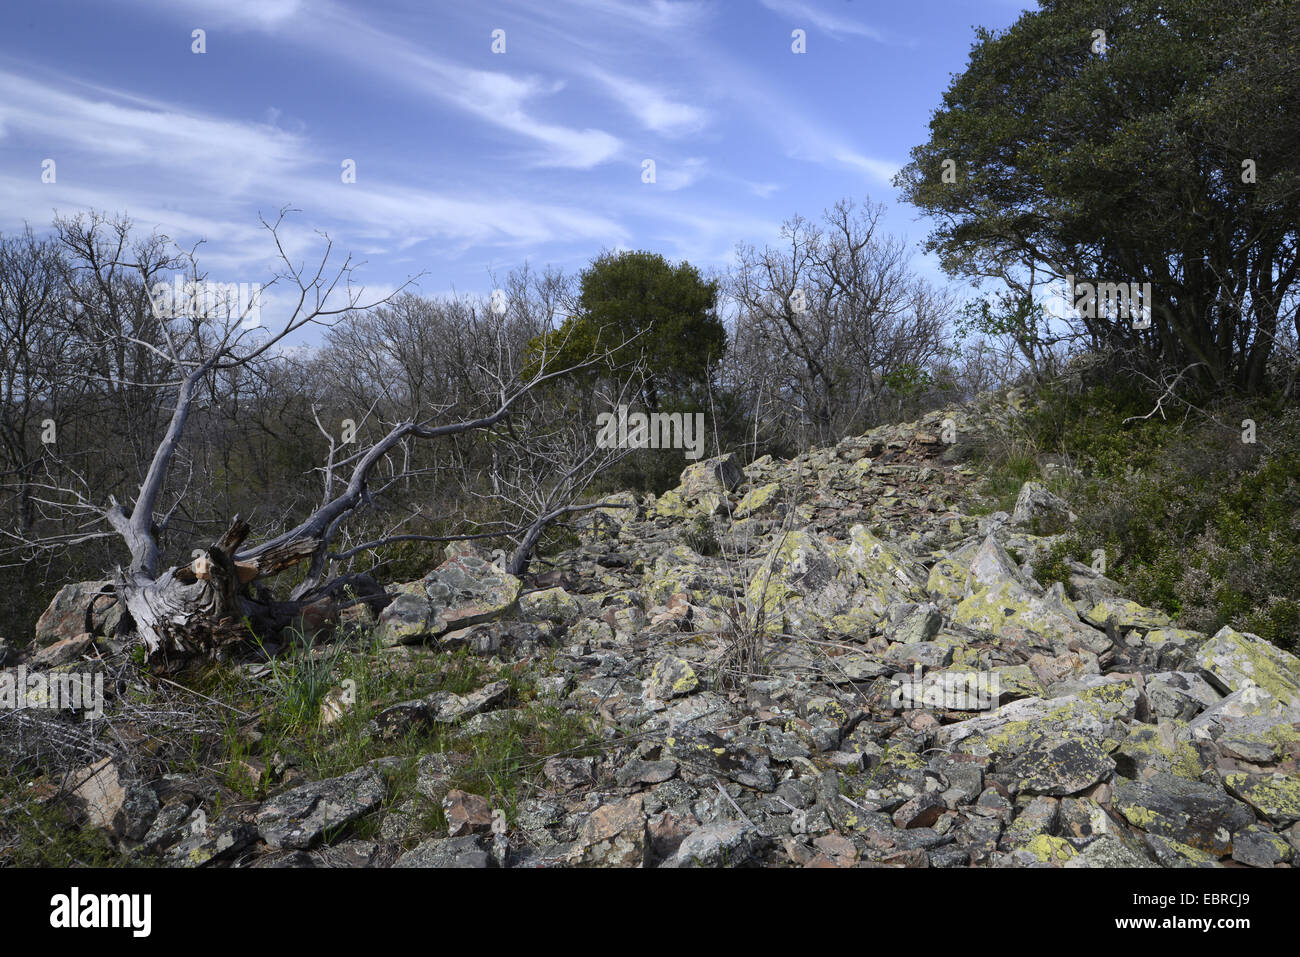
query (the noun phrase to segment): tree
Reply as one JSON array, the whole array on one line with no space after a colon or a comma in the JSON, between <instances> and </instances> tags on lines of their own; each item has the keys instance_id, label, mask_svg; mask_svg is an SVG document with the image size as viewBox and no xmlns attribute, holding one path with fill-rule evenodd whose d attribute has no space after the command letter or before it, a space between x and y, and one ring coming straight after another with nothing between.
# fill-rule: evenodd
<instances>
[{"instance_id":1,"label":"tree","mask_svg":"<svg viewBox=\"0 0 1300 957\"><path fill-rule=\"evenodd\" d=\"M1088 342L1129 353L1146 368L1190 368L1203 385L1231 383L1248 390L1262 390L1281 319L1295 312L1300 194L1300 23L1293 0L1051 0L999 34L979 28L966 71L955 78L931 120L929 141L917 147L897 181L907 199L940 220L927 242L951 275L1000 278L1026 296L1041 276L1107 283L1151 283L1153 298L1149 329L1104 313L1075 322Z\"/></svg>"},{"instance_id":2,"label":"tree","mask_svg":"<svg viewBox=\"0 0 1300 957\"><path fill-rule=\"evenodd\" d=\"M737 321L738 364L768 379L750 386L762 400L788 416L779 429L815 442L834 441L884 412L880 402L887 391L920 382L923 370L942 354L951 301L911 271L903 241L880 232L883 206L840 201L817 224L797 215L783 224L781 248L739 246L736 266L730 277L729 292L739 309Z\"/></svg>"},{"instance_id":3,"label":"tree","mask_svg":"<svg viewBox=\"0 0 1300 957\"><path fill-rule=\"evenodd\" d=\"M686 261L673 266L660 254L641 251L602 254L581 274L575 314L552 333L535 341L534 348L539 350L548 340L566 342L560 362L574 364L606 351L609 357L589 374L620 379L633 369L640 369L640 400L653 413L668 403L688 401L708 379L710 367L722 357L727 341L726 329L717 313L719 286L716 281L703 279L697 269Z\"/></svg>"}]
</instances>

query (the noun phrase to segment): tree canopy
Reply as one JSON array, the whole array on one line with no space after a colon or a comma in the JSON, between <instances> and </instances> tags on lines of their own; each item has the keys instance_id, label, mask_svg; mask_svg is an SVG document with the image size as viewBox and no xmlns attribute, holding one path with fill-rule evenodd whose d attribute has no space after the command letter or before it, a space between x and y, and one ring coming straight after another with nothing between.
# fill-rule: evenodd
<instances>
[{"instance_id":1,"label":"tree canopy","mask_svg":"<svg viewBox=\"0 0 1300 957\"><path fill-rule=\"evenodd\" d=\"M727 345L727 332L717 312L719 289L717 281L704 279L697 268L685 261L674 266L659 254L644 250L602 254L581 274L575 314L554 331L534 341L534 353L553 346L561 365L575 365L608 349L611 354L602 371L620 376L641 364L641 400L650 411L657 411L663 403L688 398L693 388L707 381L709 367L720 359Z\"/></svg>"},{"instance_id":2,"label":"tree canopy","mask_svg":"<svg viewBox=\"0 0 1300 957\"><path fill-rule=\"evenodd\" d=\"M1045 278L1075 277L1078 281L1152 284L1153 306L1149 329L1102 315L1082 318L1082 334L1094 344L1124 349L1148 367L1189 367L1201 382L1262 390L1280 322L1294 321L1300 183L1300 10L1295 0L1044 0L1002 33L978 28L966 71L955 77L931 120L929 141L915 148L897 181L907 199L939 220L927 243L951 275L1000 278L1024 294Z\"/></svg>"}]
</instances>

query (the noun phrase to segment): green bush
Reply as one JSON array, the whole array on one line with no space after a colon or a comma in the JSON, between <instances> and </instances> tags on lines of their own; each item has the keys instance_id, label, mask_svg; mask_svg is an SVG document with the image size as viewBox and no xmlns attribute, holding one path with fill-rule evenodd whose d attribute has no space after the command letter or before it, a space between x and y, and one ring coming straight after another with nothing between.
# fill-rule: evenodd
<instances>
[{"instance_id":1,"label":"green bush","mask_svg":"<svg viewBox=\"0 0 1300 957\"><path fill-rule=\"evenodd\" d=\"M1028 428L1038 447L1062 454L1075 463L1085 476L1069 490L1070 503L1080 520L1039 571L1045 582L1067 578L1066 557L1090 563L1094 549L1106 549L1107 574L1124 585L1134 599L1176 615L1184 626L1211 633L1224 625L1251 632L1292 651L1300 644L1300 414L1271 400L1249 403L1227 397L1204 407L1206 414L1156 416L1124 425L1124 419L1149 412L1155 401L1136 390L1111 386L1075 392L1047 391L1028 418ZM1246 417L1256 421L1257 443L1243 442L1240 424Z\"/></svg>"}]
</instances>

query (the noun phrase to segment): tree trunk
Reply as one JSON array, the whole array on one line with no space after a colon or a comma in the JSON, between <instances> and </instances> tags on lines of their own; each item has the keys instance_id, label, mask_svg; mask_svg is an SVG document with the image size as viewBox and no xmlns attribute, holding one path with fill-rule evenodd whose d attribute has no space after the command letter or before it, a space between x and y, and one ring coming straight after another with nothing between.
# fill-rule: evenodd
<instances>
[{"instance_id":1,"label":"tree trunk","mask_svg":"<svg viewBox=\"0 0 1300 957\"><path fill-rule=\"evenodd\" d=\"M172 668L196 657L220 657L227 647L250 637L250 624L268 630L285 626L310 599L286 602L253 599L246 587L257 578L273 575L311 555L319 544L312 538L281 544L250 561L235 560L237 549L249 532L249 525L237 516L225 534L211 546L195 550L193 563L170 568L154 578L135 570L118 568L115 573L116 589L145 648L147 660Z\"/></svg>"}]
</instances>

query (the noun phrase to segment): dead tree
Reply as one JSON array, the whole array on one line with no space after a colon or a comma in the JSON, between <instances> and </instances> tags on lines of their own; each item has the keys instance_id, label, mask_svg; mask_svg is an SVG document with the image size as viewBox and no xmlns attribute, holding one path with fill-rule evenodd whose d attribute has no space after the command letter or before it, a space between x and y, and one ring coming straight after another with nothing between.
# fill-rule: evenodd
<instances>
[{"instance_id":1,"label":"dead tree","mask_svg":"<svg viewBox=\"0 0 1300 957\"><path fill-rule=\"evenodd\" d=\"M60 474L73 481L51 481L40 489L43 505L80 517L85 537L113 535L123 543L130 560L113 571L113 587L126 612L119 627L138 636L152 663L177 664L197 655L213 655L250 633L283 627L316 598L335 594L341 580L328 578L337 563L349 557L331 552L343 524L411 475L408 467L379 469L394 456L407 463L410 444L497 430L534 392L554 386L566 375L607 362L607 352L566 368L554 368L555 350L531 357L526 373L521 369L517 337L510 346L485 322L489 341L497 334L497 361L479 377L478 413L448 420L446 406L427 415L387 423L380 437L338 460L332 441L320 505L279 535L249 546L250 525L237 515L220 538L193 551L189 562L163 568L163 536L185 502L190 483L181 466L186 434L202 394L215 376L275 360L274 347L308 324L339 324L393 298L363 304L350 283L351 260L331 271L329 239L314 271L295 266L282 247L277 231L285 212L273 223L264 222L284 264L264 290L279 283L294 294L287 317L268 327L249 321L257 304L245 303L242 309L192 308L159 316L149 284L158 275L131 258L123 225L114 223L106 242L100 218L59 223L62 238L85 273L79 283L114 291L108 305L86 310L80 334L99 348L133 351L150 359L150 380L133 384L149 389L169 412L144 466L137 495L99 502L93 488L69 466ZM545 498L519 522L492 529L492 533L518 535L512 568L522 569L545 526L571 511L594 507L575 501L589 488L598 455L570 462ZM306 561L307 574L286 601L277 601L261 581ZM436 539L396 534L362 545L357 551L405 539ZM182 258L191 282L203 282L192 253ZM529 456L515 456L512 482L518 487ZM572 427L595 433L594 422ZM120 313L133 311L134 321L123 322ZM112 370L97 377L115 380Z\"/></svg>"}]
</instances>

